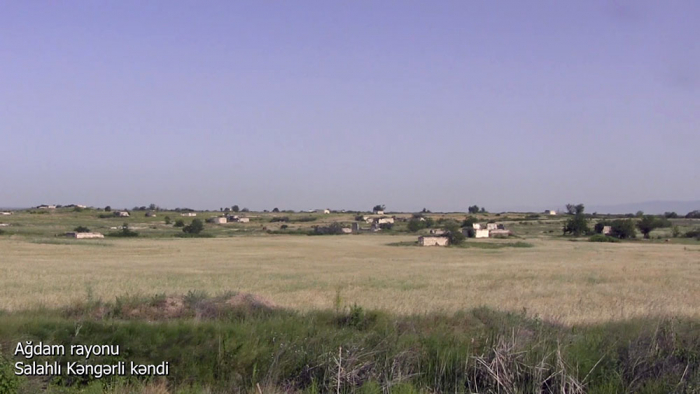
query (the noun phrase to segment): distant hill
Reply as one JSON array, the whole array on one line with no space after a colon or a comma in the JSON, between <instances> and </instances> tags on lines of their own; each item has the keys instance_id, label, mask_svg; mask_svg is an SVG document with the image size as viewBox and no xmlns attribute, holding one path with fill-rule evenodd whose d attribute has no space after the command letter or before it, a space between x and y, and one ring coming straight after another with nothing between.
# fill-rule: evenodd
<instances>
[{"instance_id":1,"label":"distant hill","mask_svg":"<svg viewBox=\"0 0 700 394\"><path fill-rule=\"evenodd\" d=\"M611 213L621 214L628 213L636 213L638 210L648 214L661 214L665 212L675 212L680 215L684 215L693 210L700 210L700 200L694 201L652 201L632 203L605 205L590 205L586 204L586 212Z\"/></svg>"}]
</instances>

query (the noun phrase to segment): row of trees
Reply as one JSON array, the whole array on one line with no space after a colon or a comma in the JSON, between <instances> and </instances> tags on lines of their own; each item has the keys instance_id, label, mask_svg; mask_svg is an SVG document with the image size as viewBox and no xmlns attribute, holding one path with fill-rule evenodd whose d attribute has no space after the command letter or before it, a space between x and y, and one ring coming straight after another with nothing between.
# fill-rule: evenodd
<instances>
[{"instance_id":1,"label":"row of trees","mask_svg":"<svg viewBox=\"0 0 700 394\"><path fill-rule=\"evenodd\" d=\"M640 218L636 223L631 219L618 219L610 221L606 220L600 221L595 225L594 229L595 233L602 233L606 226L611 226L611 231L609 235L616 238L625 239L636 237L636 233L635 228L639 230L647 240L652 231L659 228L668 228L672 225L668 217L661 217L642 214ZM584 214L585 208L583 204L566 204L567 213L573 215L566 222L563 228L564 235L569 235L578 236L591 234L587 219Z\"/></svg>"}]
</instances>

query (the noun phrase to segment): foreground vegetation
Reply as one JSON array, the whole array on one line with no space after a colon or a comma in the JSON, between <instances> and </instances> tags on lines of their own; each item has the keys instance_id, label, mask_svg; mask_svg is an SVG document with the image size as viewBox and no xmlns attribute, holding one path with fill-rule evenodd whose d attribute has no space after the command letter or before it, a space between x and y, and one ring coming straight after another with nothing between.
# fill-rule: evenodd
<instances>
[{"instance_id":1,"label":"foreground vegetation","mask_svg":"<svg viewBox=\"0 0 700 394\"><path fill-rule=\"evenodd\" d=\"M533 393L537 392L586 393L693 393L700 387L700 321L689 319L641 319L598 325L563 327L512 313L501 313L485 308L451 314L399 316L337 304L335 310L302 313L280 309L255 296L231 293L210 297L201 292L191 292L184 296L121 297L107 304L93 298L63 309L0 313L0 340L3 360L0 369L0 386L11 392L30 393L45 389L49 392L157 392L161 393L278 392L409 393L428 392ZM30 340L53 344L118 344L123 352L117 357L92 357L91 364L131 361L147 363L170 362L170 375L166 378L65 376L28 378L13 376L12 362L23 361L11 354L16 342ZM69 356L56 361L72 361ZM53 361L51 357L37 359Z\"/></svg>"}]
</instances>

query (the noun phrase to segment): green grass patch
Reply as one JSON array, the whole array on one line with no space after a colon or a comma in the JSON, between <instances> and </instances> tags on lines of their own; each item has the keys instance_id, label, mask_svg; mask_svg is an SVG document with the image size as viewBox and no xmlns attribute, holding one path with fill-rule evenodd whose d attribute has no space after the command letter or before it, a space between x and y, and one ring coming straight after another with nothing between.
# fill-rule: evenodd
<instances>
[{"instance_id":1,"label":"green grass patch","mask_svg":"<svg viewBox=\"0 0 700 394\"><path fill-rule=\"evenodd\" d=\"M168 362L171 370L166 383L171 392L256 392L257 385L286 392L389 392L442 392L689 392L700 386L700 321L675 319L643 319L591 326L562 327L516 313L503 313L484 308L450 314L399 316L365 309L357 305L340 307L335 311L295 312L270 306L254 296L232 293L211 296L199 290L183 296L126 296L109 303L91 299L67 309L0 313L0 383L6 392L31 392L38 386L49 392L77 392L92 387L96 390L119 386L134 388L146 386L152 379L140 377L120 377L66 376L18 378L13 373L12 363L29 361L12 355L18 341L33 341L51 345L94 344L120 346L119 356L92 356L87 362L93 364L111 364L120 361L153 364ZM79 361L80 356L38 357L31 361Z\"/></svg>"}]
</instances>

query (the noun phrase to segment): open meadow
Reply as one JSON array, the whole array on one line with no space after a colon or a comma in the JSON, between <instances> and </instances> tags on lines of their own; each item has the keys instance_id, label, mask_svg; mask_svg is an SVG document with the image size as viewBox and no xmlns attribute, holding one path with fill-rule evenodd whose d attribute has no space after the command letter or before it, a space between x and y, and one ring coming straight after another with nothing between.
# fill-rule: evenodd
<instances>
[{"instance_id":1,"label":"open meadow","mask_svg":"<svg viewBox=\"0 0 700 394\"><path fill-rule=\"evenodd\" d=\"M266 298L277 305L304 311L356 304L368 308L403 314L458 311L483 306L505 311L515 311L565 324L601 322L643 316L700 316L700 242L635 242L609 243L574 242L550 235L549 229L558 230L561 221L516 222L508 226L521 236L516 240L470 239L460 248L424 248L410 245L416 235L392 232L337 236L274 235L252 231L262 226L254 222L249 225L208 225L206 232L219 233L216 238L165 238L161 236L80 240L51 236L50 231L59 231L60 216L72 226L83 223L93 228L106 224L71 213L59 215L18 215L19 235L0 237L0 304L6 311L42 307L62 307L88 296L108 301L125 294L185 293L190 290L201 290L213 295L225 291L250 292ZM153 220L149 223L134 222L133 228L165 227L164 232L178 232L160 221Z\"/></svg>"}]
</instances>

